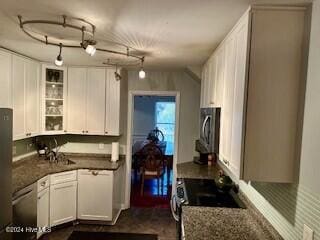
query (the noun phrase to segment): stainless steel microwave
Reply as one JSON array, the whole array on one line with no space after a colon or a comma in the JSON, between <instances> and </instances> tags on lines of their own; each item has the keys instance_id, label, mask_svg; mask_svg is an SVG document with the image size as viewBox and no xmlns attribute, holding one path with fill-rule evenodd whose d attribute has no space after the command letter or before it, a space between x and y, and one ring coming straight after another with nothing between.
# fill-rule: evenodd
<instances>
[{"instance_id":1,"label":"stainless steel microwave","mask_svg":"<svg viewBox=\"0 0 320 240\"><path fill-rule=\"evenodd\" d=\"M220 118L221 108L201 108L200 119L200 138L199 142L201 145L202 153L214 153L218 154L219 152L220 130Z\"/></svg>"}]
</instances>

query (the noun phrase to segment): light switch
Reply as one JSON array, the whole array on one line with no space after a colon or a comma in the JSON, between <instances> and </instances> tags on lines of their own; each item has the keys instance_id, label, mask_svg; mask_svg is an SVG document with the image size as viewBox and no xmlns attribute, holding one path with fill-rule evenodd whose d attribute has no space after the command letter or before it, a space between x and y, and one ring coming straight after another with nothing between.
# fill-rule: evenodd
<instances>
[{"instance_id":1,"label":"light switch","mask_svg":"<svg viewBox=\"0 0 320 240\"><path fill-rule=\"evenodd\" d=\"M308 226L304 224L303 235L303 240L313 240L313 234L314 236L313 231L309 226Z\"/></svg>"}]
</instances>

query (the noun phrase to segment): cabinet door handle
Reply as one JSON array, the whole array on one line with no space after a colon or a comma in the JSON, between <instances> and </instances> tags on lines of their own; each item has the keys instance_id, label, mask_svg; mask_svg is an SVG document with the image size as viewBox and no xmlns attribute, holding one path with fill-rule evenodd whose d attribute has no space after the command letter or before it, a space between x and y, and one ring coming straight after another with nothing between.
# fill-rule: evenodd
<instances>
[{"instance_id":1,"label":"cabinet door handle","mask_svg":"<svg viewBox=\"0 0 320 240\"><path fill-rule=\"evenodd\" d=\"M106 132L105 130L105 134L108 134L107 130Z\"/></svg>"},{"instance_id":2,"label":"cabinet door handle","mask_svg":"<svg viewBox=\"0 0 320 240\"><path fill-rule=\"evenodd\" d=\"M45 181L40 184L43 188L46 184L46 183Z\"/></svg>"},{"instance_id":3,"label":"cabinet door handle","mask_svg":"<svg viewBox=\"0 0 320 240\"><path fill-rule=\"evenodd\" d=\"M223 159L223 162L227 165L229 165L229 161L225 159Z\"/></svg>"},{"instance_id":4,"label":"cabinet door handle","mask_svg":"<svg viewBox=\"0 0 320 240\"><path fill-rule=\"evenodd\" d=\"M92 171L92 175L96 176L100 173L98 171Z\"/></svg>"},{"instance_id":5,"label":"cabinet door handle","mask_svg":"<svg viewBox=\"0 0 320 240\"><path fill-rule=\"evenodd\" d=\"M88 130L85 132L88 133Z\"/></svg>"},{"instance_id":6,"label":"cabinet door handle","mask_svg":"<svg viewBox=\"0 0 320 240\"><path fill-rule=\"evenodd\" d=\"M64 130L65 133L67 133L67 130Z\"/></svg>"}]
</instances>

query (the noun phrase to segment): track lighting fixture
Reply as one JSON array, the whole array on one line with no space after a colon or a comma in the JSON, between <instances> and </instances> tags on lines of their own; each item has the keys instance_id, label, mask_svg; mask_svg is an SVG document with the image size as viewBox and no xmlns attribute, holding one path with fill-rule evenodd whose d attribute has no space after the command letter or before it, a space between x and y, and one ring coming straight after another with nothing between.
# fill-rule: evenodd
<instances>
[{"instance_id":1,"label":"track lighting fixture","mask_svg":"<svg viewBox=\"0 0 320 240\"><path fill-rule=\"evenodd\" d=\"M122 78L120 74L118 72L118 67L116 64L116 68L114 73L115 75L115 79L118 81L120 81Z\"/></svg>"},{"instance_id":2,"label":"track lighting fixture","mask_svg":"<svg viewBox=\"0 0 320 240\"><path fill-rule=\"evenodd\" d=\"M146 75L146 74L143 68L144 58L145 57L142 57L141 62L141 68L139 72L139 77L140 79L144 79Z\"/></svg>"},{"instance_id":3,"label":"track lighting fixture","mask_svg":"<svg viewBox=\"0 0 320 240\"><path fill-rule=\"evenodd\" d=\"M62 66L63 62L62 55L61 57L62 47L62 43L60 43L59 48L59 54L55 60L55 65L60 66Z\"/></svg>"},{"instance_id":4,"label":"track lighting fixture","mask_svg":"<svg viewBox=\"0 0 320 240\"><path fill-rule=\"evenodd\" d=\"M136 59L140 62L144 57L131 53L130 50L134 49L121 43L114 42L112 43L125 48L125 51L121 51L110 49L103 48L98 46L97 42L94 36L96 31L96 27L91 23L81 18L69 17L63 14L61 20L55 21L47 19L39 19L23 20L21 15L18 16L20 29L28 36L34 40L35 40L46 45L48 45L60 47L60 52L58 56L55 61L56 66L61 66L63 63L61 53L61 48L68 48L85 50L88 55L93 56L97 51L111 54L116 55L125 56L129 60ZM78 39L72 39L72 41L66 37L62 37L65 41L58 43L54 40L58 37L39 34L38 31L32 31L33 27L28 27L35 24L42 24L49 27L52 26L59 26L65 29L70 29L81 32L81 38L77 40ZM135 66L140 63L136 62ZM141 76L146 74L142 74Z\"/></svg>"}]
</instances>

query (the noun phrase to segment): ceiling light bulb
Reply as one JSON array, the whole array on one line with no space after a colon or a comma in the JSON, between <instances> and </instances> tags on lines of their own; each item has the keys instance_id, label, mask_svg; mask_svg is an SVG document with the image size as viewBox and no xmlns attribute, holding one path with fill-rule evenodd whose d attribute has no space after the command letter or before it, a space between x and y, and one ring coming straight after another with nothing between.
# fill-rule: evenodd
<instances>
[{"instance_id":1,"label":"ceiling light bulb","mask_svg":"<svg viewBox=\"0 0 320 240\"><path fill-rule=\"evenodd\" d=\"M55 60L55 65L60 66L62 66L63 62L61 55L59 55Z\"/></svg>"},{"instance_id":2,"label":"ceiling light bulb","mask_svg":"<svg viewBox=\"0 0 320 240\"><path fill-rule=\"evenodd\" d=\"M96 48L92 45L89 44L86 48L85 51L91 56L93 56L95 54L96 50Z\"/></svg>"},{"instance_id":3,"label":"ceiling light bulb","mask_svg":"<svg viewBox=\"0 0 320 240\"><path fill-rule=\"evenodd\" d=\"M60 66L62 66L63 62L62 55L61 57L62 49L62 43L60 43L59 46L59 53L56 59L55 60L55 65Z\"/></svg>"},{"instance_id":4,"label":"ceiling light bulb","mask_svg":"<svg viewBox=\"0 0 320 240\"><path fill-rule=\"evenodd\" d=\"M144 79L146 75L145 71L142 69L139 71L139 77L140 79Z\"/></svg>"}]
</instances>

